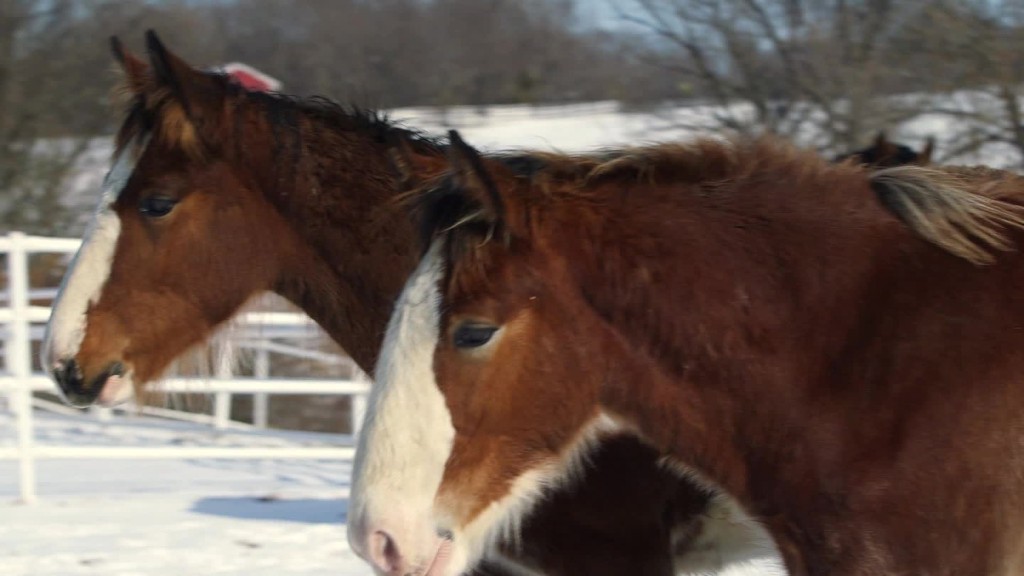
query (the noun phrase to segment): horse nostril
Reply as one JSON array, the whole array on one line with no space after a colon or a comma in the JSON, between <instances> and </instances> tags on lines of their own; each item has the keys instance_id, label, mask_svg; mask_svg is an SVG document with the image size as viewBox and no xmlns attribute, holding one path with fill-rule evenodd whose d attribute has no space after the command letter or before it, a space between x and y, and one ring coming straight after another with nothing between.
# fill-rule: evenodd
<instances>
[{"instance_id":1,"label":"horse nostril","mask_svg":"<svg viewBox=\"0 0 1024 576\"><path fill-rule=\"evenodd\" d=\"M371 535L369 543L369 551L370 559L374 566L388 574L401 574L403 567L403 560L394 539L385 531L378 530Z\"/></svg>"},{"instance_id":2,"label":"horse nostril","mask_svg":"<svg viewBox=\"0 0 1024 576\"><path fill-rule=\"evenodd\" d=\"M74 359L56 361L52 375L69 403L76 406L86 406L92 403L99 394L99 390L95 386L90 389L86 389L84 377L78 364Z\"/></svg>"},{"instance_id":3,"label":"horse nostril","mask_svg":"<svg viewBox=\"0 0 1024 576\"><path fill-rule=\"evenodd\" d=\"M442 528L438 528L436 531L437 536L443 540L450 541L454 541L454 534L452 530Z\"/></svg>"},{"instance_id":4,"label":"horse nostril","mask_svg":"<svg viewBox=\"0 0 1024 576\"><path fill-rule=\"evenodd\" d=\"M73 358L66 360L61 360L55 363L53 373L53 377L64 392L76 391L81 387L83 378L79 369L77 363Z\"/></svg>"}]
</instances>

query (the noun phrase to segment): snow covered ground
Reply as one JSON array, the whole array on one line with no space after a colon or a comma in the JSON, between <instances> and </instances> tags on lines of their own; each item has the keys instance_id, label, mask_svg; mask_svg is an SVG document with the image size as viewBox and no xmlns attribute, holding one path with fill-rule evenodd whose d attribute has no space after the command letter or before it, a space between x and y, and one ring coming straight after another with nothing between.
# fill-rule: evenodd
<instances>
[{"instance_id":1,"label":"snow covered ground","mask_svg":"<svg viewBox=\"0 0 1024 576\"><path fill-rule=\"evenodd\" d=\"M30 505L18 502L17 461L0 460L0 576L288 576L372 576L369 567L348 549L345 534L346 508L351 469L348 461L242 460L74 460L38 460L38 501ZM200 426L144 417L117 417L107 424L87 415L57 415L36 410L36 441L39 445L128 447L197 446L268 447L347 445L348 437L322 434L232 431L218 432ZM0 449L15 445L14 423L11 414L0 410ZM735 567L720 576L765 576L764 563Z\"/></svg>"},{"instance_id":2,"label":"snow covered ground","mask_svg":"<svg viewBox=\"0 0 1024 576\"><path fill-rule=\"evenodd\" d=\"M17 462L0 460L0 574L7 576L71 576L101 574L105 576L302 575L361 576L371 574L366 565L348 550L344 527L350 463L337 461L144 460L39 460L39 502L28 506L17 502ZM138 418L116 419L113 424L101 424L89 417L58 416L37 411L37 443L42 444L158 447L166 445L223 446L313 445L340 438L317 435L270 435L239 432L219 433L195 426ZM13 444L13 423L9 414L0 414L0 446Z\"/></svg>"}]
</instances>

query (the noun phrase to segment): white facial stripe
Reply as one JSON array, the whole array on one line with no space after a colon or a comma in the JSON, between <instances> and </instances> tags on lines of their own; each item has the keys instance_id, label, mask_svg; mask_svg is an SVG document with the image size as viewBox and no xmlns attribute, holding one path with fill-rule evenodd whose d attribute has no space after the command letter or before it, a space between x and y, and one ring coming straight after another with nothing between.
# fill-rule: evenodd
<instances>
[{"instance_id":1,"label":"white facial stripe","mask_svg":"<svg viewBox=\"0 0 1024 576\"><path fill-rule=\"evenodd\" d=\"M70 264L53 305L42 350L44 367L51 368L54 362L75 357L86 333L86 313L90 305L96 302L109 275L114 252L120 232L120 220L111 207L127 184L134 170L137 159L145 148L148 138L137 147L129 143L118 155L104 181L101 198L95 216L84 237L82 245Z\"/></svg>"},{"instance_id":2,"label":"white facial stripe","mask_svg":"<svg viewBox=\"0 0 1024 576\"><path fill-rule=\"evenodd\" d=\"M348 528L349 540L355 550L367 558L367 540L372 532L383 529L394 538L409 561L416 563L429 562L437 539L432 513L433 503L454 438L454 431L445 401L436 384L433 368L433 358L439 335L439 307L443 260L436 243L427 253L408 281L397 303L386 333L354 464Z\"/></svg>"}]
</instances>

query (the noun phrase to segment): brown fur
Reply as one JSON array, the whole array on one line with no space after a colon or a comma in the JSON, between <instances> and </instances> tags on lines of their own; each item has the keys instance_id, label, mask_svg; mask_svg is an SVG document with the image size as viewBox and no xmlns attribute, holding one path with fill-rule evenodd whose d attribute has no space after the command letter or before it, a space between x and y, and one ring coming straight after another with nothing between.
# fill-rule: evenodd
<instances>
[{"instance_id":1,"label":"brown fur","mask_svg":"<svg viewBox=\"0 0 1024 576\"><path fill-rule=\"evenodd\" d=\"M87 331L78 361L88 381L116 360L131 364L140 389L183 352L199 344L249 300L264 291L275 291L302 308L348 351L363 370L372 372L393 302L416 262L417 244L413 229L400 209L388 146L397 136L406 140L417 172L432 174L448 166L440 147L369 113L345 110L328 102L245 93L215 75L199 73L170 53L156 54L176 77L161 76L130 54L123 55L131 104L117 138L118 151L148 135L132 180L114 205L122 226L110 276L99 299L88 313ZM631 438L621 438L596 456L586 484L553 495L529 521L523 532L523 552L506 543L506 552L553 575L670 575L667 532L672 524L696 521L707 499L690 484L681 484L657 466L653 454ZM139 201L154 194L179 200L175 209L163 218L148 218L139 213ZM665 511L671 503L683 515L670 521ZM502 574L500 569L484 567L486 574ZM151 42L151 52L163 48Z\"/></svg>"},{"instance_id":2,"label":"brown fur","mask_svg":"<svg viewBox=\"0 0 1024 576\"><path fill-rule=\"evenodd\" d=\"M612 159L540 156L537 163L481 158L495 189L465 188L423 192L421 212L436 218L424 226L449 245L435 372L457 432L437 501L453 503L457 528L471 521L490 503L504 496L512 480L531 467L564 459L583 428L602 412L635 429L661 453L720 487L766 525L794 575L1012 574L1019 564L1024 536L1024 456L1021 450L1024 356L1024 264L1010 248L1022 242L1024 179L991 171L904 169L875 174L847 165L834 166L787 146L766 142L700 143L639 149ZM503 327L499 337L482 349L458 349L450 335L466 320ZM433 210L439 199L470 212L497 192L505 219L458 226L459 212ZM486 226L506 228L509 242L482 242ZM473 156L473 151L453 147L453 154ZM454 176L449 182L484 181Z\"/></svg>"}]
</instances>

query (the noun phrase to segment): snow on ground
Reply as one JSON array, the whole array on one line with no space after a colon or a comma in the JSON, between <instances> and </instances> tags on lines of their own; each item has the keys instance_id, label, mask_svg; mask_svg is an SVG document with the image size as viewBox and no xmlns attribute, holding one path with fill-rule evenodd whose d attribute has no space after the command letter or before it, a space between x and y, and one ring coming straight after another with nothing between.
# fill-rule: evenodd
<instances>
[{"instance_id":1,"label":"snow on ground","mask_svg":"<svg viewBox=\"0 0 1024 576\"><path fill-rule=\"evenodd\" d=\"M102 574L106 576L160 576L243 575L252 576L311 575L353 576L371 574L367 566L347 549L343 526L338 520L342 513L341 501L326 494L311 496L304 493L276 502L261 503L255 496L226 486L211 492L219 497L186 493L133 495L128 499L112 492L100 495L51 497L36 505L0 509L0 573L11 576L69 576Z\"/></svg>"},{"instance_id":2,"label":"snow on ground","mask_svg":"<svg viewBox=\"0 0 1024 576\"><path fill-rule=\"evenodd\" d=\"M469 143L484 149L531 148L572 152L684 137L691 132L675 125L670 119L685 113L688 119L699 118L704 109L700 107L679 107L659 114L647 112L625 112L617 102L594 102L590 103L545 106L509 105L482 107L461 106L442 111L432 108L405 108L392 111L392 117L408 125L436 134L444 134L447 129L456 128Z\"/></svg>"},{"instance_id":3,"label":"snow on ground","mask_svg":"<svg viewBox=\"0 0 1024 576\"><path fill-rule=\"evenodd\" d=\"M39 460L39 502L28 506L17 502L17 461L0 461L0 574L7 576L72 576L101 574L105 576L302 575L363 576L372 573L347 547L344 527L350 463L337 461L159 460ZM150 446L173 445L218 446L319 445L326 435L275 435L235 432L220 434L201 427L136 418L116 419L113 424L101 424L88 417L57 416L37 411L37 443L56 445ZM13 422L9 414L0 414L0 446L13 445Z\"/></svg>"},{"instance_id":4,"label":"snow on ground","mask_svg":"<svg viewBox=\"0 0 1024 576\"><path fill-rule=\"evenodd\" d=\"M0 460L0 576L328 576L371 576L371 569L348 549L344 526L351 468L349 462L292 460L82 460L38 460L38 502L28 505L18 502L18 461ZM217 431L193 425L141 417L118 417L106 424L88 415L67 416L35 411L36 441L38 445L109 446L307 446L344 445L348 437L323 434ZM15 446L14 422L10 413L0 411L0 448ZM732 568L721 576L764 576L764 563Z\"/></svg>"}]
</instances>

